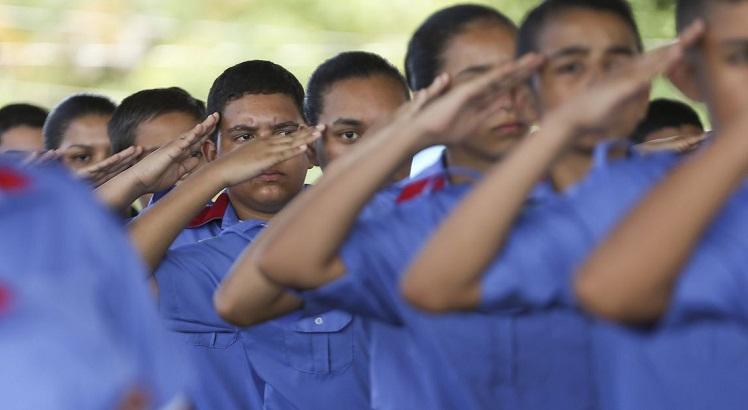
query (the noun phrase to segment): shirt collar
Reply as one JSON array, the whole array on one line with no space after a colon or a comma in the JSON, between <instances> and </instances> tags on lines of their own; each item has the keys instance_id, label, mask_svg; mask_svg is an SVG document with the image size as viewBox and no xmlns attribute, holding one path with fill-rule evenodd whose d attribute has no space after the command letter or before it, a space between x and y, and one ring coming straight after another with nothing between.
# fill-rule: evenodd
<instances>
[{"instance_id":1,"label":"shirt collar","mask_svg":"<svg viewBox=\"0 0 748 410\"><path fill-rule=\"evenodd\" d=\"M209 223L215 221L221 221L223 229L227 223L223 219L230 207L234 218L238 219L235 212L231 206L229 198L227 193L223 191L213 203L205 207L201 213L192 220L188 226L188 228L192 229L204 226Z\"/></svg>"}]
</instances>

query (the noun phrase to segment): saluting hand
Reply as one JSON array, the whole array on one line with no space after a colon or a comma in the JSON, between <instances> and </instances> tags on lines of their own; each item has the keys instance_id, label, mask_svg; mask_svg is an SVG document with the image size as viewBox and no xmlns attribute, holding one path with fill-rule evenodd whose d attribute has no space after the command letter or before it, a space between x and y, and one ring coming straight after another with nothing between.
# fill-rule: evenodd
<instances>
[{"instance_id":1,"label":"saluting hand","mask_svg":"<svg viewBox=\"0 0 748 410\"><path fill-rule=\"evenodd\" d=\"M214 113L192 129L169 143L152 152L128 171L141 192L146 193L158 192L171 187L191 172L199 165L201 157L201 146L215 130L220 114Z\"/></svg>"},{"instance_id":2,"label":"saluting hand","mask_svg":"<svg viewBox=\"0 0 748 410\"><path fill-rule=\"evenodd\" d=\"M89 181L94 188L97 188L127 169L137 162L143 152L143 148L133 146L109 157L102 161L87 167L81 169L75 172L78 178ZM59 156L64 156L64 151L58 151Z\"/></svg>"},{"instance_id":3,"label":"saluting hand","mask_svg":"<svg viewBox=\"0 0 748 410\"><path fill-rule=\"evenodd\" d=\"M556 113L550 113L574 125L580 135L585 134L606 135L610 129L615 129L617 119L626 116L621 116L621 111L626 110L628 103L640 97L648 88L655 77L671 70L683 57L687 49L693 45L703 36L705 28L701 21L697 21L681 34L676 42L656 49L646 53L635 59L629 64L620 68L585 91L574 97L567 103L561 106Z\"/></svg>"},{"instance_id":4,"label":"saluting hand","mask_svg":"<svg viewBox=\"0 0 748 410\"><path fill-rule=\"evenodd\" d=\"M223 186L227 187L239 184L259 175L267 169L277 164L304 153L308 145L321 137L324 126L320 125L316 127L303 127L292 134L260 138L255 139L245 143L240 147L216 160L211 166L215 167L219 173Z\"/></svg>"}]
</instances>

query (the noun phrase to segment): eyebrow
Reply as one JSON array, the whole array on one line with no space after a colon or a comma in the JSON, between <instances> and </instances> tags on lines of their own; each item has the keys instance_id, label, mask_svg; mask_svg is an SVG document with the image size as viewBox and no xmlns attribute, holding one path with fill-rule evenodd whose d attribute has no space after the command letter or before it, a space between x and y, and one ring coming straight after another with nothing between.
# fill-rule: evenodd
<instances>
[{"instance_id":1,"label":"eyebrow","mask_svg":"<svg viewBox=\"0 0 748 410\"><path fill-rule=\"evenodd\" d=\"M65 149L77 148L87 150L93 149L95 147L91 145L77 144L73 144L69 146Z\"/></svg>"},{"instance_id":2,"label":"eyebrow","mask_svg":"<svg viewBox=\"0 0 748 410\"><path fill-rule=\"evenodd\" d=\"M569 46L571 47L566 47L556 51L552 53L547 57L550 59L555 59L567 57L574 56L586 55L590 53L590 49L586 47L576 46Z\"/></svg>"},{"instance_id":3,"label":"eyebrow","mask_svg":"<svg viewBox=\"0 0 748 410\"><path fill-rule=\"evenodd\" d=\"M486 72L490 70L492 66L490 65L475 65L477 66L472 66L465 69L459 72L456 76L457 77L476 74L481 74Z\"/></svg>"},{"instance_id":4,"label":"eyebrow","mask_svg":"<svg viewBox=\"0 0 748 410\"><path fill-rule=\"evenodd\" d=\"M344 125L356 127L363 125L363 122L359 120L350 118L338 118L331 124L334 125Z\"/></svg>"},{"instance_id":5,"label":"eyebrow","mask_svg":"<svg viewBox=\"0 0 748 410\"><path fill-rule=\"evenodd\" d=\"M282 128L294 126L292 127L298 127L301 125L300 124L294 121L288 121L286 122L285 122L273 125L273 129L277 129Z\"/></svg>"},{"instance_id":6,"label":"eyebrow","mask_svg":"<svg viewBox=\"0 0 748 410\"><path fill-rule=\"evenodd\" d=\"M248 125L239 124L241 125L236 125L228 129L227 132L246 131L256 131L258 127L246 126Z\"/></svg>"}]
</instances>

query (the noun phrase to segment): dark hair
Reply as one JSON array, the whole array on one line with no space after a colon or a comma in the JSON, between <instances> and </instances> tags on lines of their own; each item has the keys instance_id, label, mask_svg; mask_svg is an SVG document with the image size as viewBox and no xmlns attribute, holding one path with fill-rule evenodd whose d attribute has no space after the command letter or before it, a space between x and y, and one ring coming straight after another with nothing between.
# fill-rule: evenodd
<instances>
[{"instance_id":1,"label":"dark hair","mask_svg":"<svg viewBox=\"0 0 748 410\"><path fill-rule=\"evenodd\" d=\"M461 33L468 24L481 21L494 22L516 32L517 28L513 21L493 8L481 5L461 4L440 10L428 17L415 32L409 42L405 62L406 78L411 89L415 91L429 86L434 80L443 66L443 54L450 40L455 36Z\"/></svg>"},{"instance_id":2,"label":"dark hair","mask_svg":"<svg viewBox=\"0 0 748 410\"><path fill-rule=\"evenodd\" d=\"M60 147L64 135L71 122L81 117L89 115L98 115L107 116L112 115L116 108L116 104L108 98L104 96L87 94L76 94L65 99L56 106L50 113L45 122L43 130L46 149L56 149Z\"/></svg>"},{"instance_id":3,"label":"dark hair","mask_svg":"<svg viewBox=\"0 0 748 410\"><path fill-rule=\"evenodd\" d=\"M676 7L676 23L677 31L680 32L686 28L697 19L705 19L709 10L707 10L708 7L712 7L716 5L730 3L739 3L746 0L677 0Z\"/></svg>"},{"instance_id":4,"label":"dark hair","mask_svg":"<svg viewBox=\"0 0 748 410\"><path fill-rule=\"evenodd\" d=\"M0 108L0 141L3 134L12 129L17 127L26 126L34 128L42 128L47 117L48 113L44 108L30 104L20 103L15 104L10 104Z\"/></svg>"},{"instance_id":5,"label":"dark hair","mask_svg":"<svg viewBox=\"0 0 748 410\"><path fill-rule=\"evenodd\" d=\"M208 112L212 114L217 112L222 114L228 103L249 94L284 94L289 96L298 108L300 114L303 113L304 92L303 87L294 75L281 66L268 61L258 60L252 60L243 62L227 69L215 80L209 92L207 103ZM217 137L217 131L210 137L215 141Z\"/></svg>"},{"instance_id":6,"label":"dark hair","mask_svg":"<svg viewBox=\"0 0 748 410\"><path fill-rule=\"evenodd\" d=\"M643 42L630 4L625 0L546 0L529 12L520 26L518 40L517 55L521 56L525 54L538 51L540 47L538 43L538 39L543 29L550 20L557 17L566 11L574 9L586 9L596 11L612 13L622 19L634 33L639 51L643 51Z\"/></svg>"},{"instance_id":7,"label":"dark hair","mask_svg":"<svg viewBox=\"0 0 748 410\"><path fill-rule=\"evenodd\" d=\"M308 81L307 90L304 106L304 112L306 120L310 125L317 125L319 117L324 108L323 103L324 94L337 82L352 78L364 78L379 74L388 76L402 86L406 99L410 98L409 90L406 80L397 68L380 56L375 54L361 51L343 52L326 61L317 68Z\"/></svg>"},{"instance_id":8,"label":"dark hair","mask_svg":"<svg viewBox=\"0 0 748 410\"><path fill-rule=\"evenodd\" d=\"M177 112L189 115L199 121L203 120L206 115L205 103L193 97L183 89L177 87L142 90L124 99L114 112L108 126L108 133L111 141L113 154L119 152L135 144L135 131L141 124L164 114Z\"/></svg>"},{"instance_id":9,"label":"dark hair","mask_svg":"<svg viewBox=\"0 0 748 410\"><path fill-rule=\"evenodd\" d=\"M647 135L659 130L670 127L679 127L685 125L692 125L704 132L704 127L696 111L691 107L683 102L666 99L658 99L650 102L646 115L632 135L632 140L636 143L644 142Z\"/></svg>"}]
</instances>

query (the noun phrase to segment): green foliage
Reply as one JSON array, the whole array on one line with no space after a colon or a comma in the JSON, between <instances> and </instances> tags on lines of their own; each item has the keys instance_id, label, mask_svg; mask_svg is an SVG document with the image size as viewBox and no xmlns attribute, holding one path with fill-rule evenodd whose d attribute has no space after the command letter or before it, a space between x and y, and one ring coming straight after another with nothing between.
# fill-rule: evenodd
<instances>
[{"instance_id":1,"label":"green foliage","mask_svg":"<svg viewBox=\"0 0 748 410\"><path fill-rule=\"evenodd\" d=\"M175 85L182 86L198 96L205 97L213 79L226 67L247 59L261 58L275 61L289 68L304 82L318 63L337 52L353 49L363 49L379 53L401 67L408 37L419 23L433 11L458 2L445 0L216 0L212 1L178 0L5 0L0 6L0 39L6 46L0 58L4 73L0 80L0 105L15 100L31 101L50 106L69 93L82 90L102 92L119 99L139 89ZM674 30L673 0L632 0L647 45L653 46L673 37ZM518 21L537 2L529 0L494 0L476 2L493 5ZM675 90L663 83L657 83L656 95L674 96Z\"/></svg>"}]
</instances>

